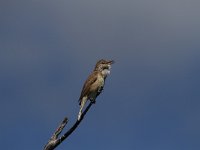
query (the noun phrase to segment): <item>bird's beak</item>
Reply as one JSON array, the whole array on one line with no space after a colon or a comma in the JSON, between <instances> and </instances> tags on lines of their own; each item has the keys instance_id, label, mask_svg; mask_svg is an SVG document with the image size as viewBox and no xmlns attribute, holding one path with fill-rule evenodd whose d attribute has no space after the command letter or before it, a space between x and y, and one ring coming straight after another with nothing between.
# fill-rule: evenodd
<instances>
[{"instance_id":1,"label":"bird's beak","mask_svg":"<svg viewBox=\"0 0 200 150\"><path fill-rule=\"evenodd\" d=\"M115 63L115 61L113 60L109 61L108 60L108 64L110 64L110 65Z\"/></svg>"}]
</instances>

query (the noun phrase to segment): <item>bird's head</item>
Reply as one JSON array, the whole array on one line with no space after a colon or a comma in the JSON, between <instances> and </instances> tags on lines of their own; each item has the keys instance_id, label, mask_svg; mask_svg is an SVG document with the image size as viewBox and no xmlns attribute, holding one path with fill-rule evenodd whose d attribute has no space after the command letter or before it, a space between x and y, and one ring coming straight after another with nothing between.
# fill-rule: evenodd
<instances>
[{"instance_id":1,"label":"bird's head","mask_svg":"<svg viewBox=\"0 0 200 150\"><path fill-rule=\"evenodd\" d=\"M100 60L96 63L94 71L101 71L102 73L103 74L107 76L109 74L110 74L111 65L115 62L112 60L106 60L102 59Z\"/></svg>"}]
</instances>

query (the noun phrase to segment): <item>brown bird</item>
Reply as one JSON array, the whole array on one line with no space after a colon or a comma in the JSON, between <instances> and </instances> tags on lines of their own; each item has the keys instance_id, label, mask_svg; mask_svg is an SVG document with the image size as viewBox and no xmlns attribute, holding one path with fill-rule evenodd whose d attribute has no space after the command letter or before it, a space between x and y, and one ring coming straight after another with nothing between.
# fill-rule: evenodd
<instances>
[{"instance_id":1,"label":"brown bird","mask_svg":"<svg viewBox=\"0 0 200 150\"><path fill-rule=\"evenodd\" d=\"M102 92L105 82L106 77L110 74L111 64L115 63L114 62L113 60L106 60L102 59L97 62L93 71L89 76L85 82L83 87L82 90L79 100L80 110L78 116L78 120L80 120L85 103L89 100L94 103L95 103L97 96Z\"/></svg>"}]
</instances>

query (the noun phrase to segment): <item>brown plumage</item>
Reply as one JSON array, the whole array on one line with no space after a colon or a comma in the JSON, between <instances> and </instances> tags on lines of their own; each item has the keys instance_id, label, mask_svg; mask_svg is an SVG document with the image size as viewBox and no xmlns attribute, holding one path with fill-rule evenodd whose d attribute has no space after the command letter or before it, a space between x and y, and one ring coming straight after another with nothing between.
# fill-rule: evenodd
<instances>
[{"instance_id":1,"label":"brown plumage","mask_svg":"<svg viewBox=\"0 0 200 150\"><path fill-rule=\"evenodd\" d=\"M97 81L98 73L100 72L96 71L93 71L95 72L91 72L93 73L89 75L89 76L85 82L83 87L82 90L79 100L79 105L81 105L81 101L84 96L89 94L89 93L91 90L91 86L89 86L93 84Z\"/></svg>"},{"instance_id":2,"label":"brown plumage","mask_svg":"<svg viewBox=\"0 0 200 150\"><path fill-rule=\"evenodd\" d=\"M78 121L80 119L82 112L82 110L84 106L87 101L88 100L89 100L94 103L97 97L102 91L104 86L105 80L107 76L110 72L111 64L115 63L113 62L115 61L107 61L103 59L102 59L97 62L93 71L89 76L85 82L83 87L82 90L79 100L80 109L78 117Z\"/></svg>"}]
</instances>

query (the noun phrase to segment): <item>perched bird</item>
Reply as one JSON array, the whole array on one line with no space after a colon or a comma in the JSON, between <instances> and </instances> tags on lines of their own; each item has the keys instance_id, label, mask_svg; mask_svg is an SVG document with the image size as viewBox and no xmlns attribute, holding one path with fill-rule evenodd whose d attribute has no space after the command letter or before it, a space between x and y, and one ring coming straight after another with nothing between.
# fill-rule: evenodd
<instances>
[{"instance_id":1,"label":"perched bird","mask_svg":"<svg viewBox=\"0 0 200 150\"><path fill-rule=\"evenodd\" d=\"M95 103L97 96L102 92L105 82L106 77L110 74L111 64L115 63L114 62L113 60L106 60L102 59L97 62L93 71L89 76L85 82L83 87L82 90L79 100L80 110L78 116L78 120L80 120L85 103L89 100L94 103Z\"/></svg>"}]
</instances>

